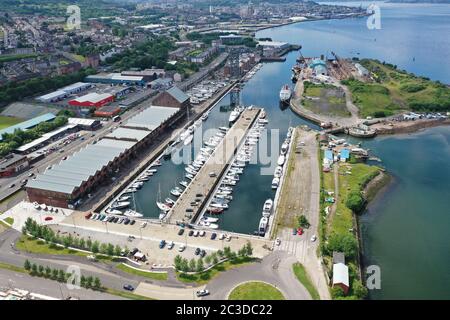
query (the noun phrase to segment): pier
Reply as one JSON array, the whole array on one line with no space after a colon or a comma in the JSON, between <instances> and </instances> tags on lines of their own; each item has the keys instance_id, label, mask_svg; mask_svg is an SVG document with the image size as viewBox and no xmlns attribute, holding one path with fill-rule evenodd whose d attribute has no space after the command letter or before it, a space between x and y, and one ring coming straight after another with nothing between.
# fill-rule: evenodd
<instances>
[{"instance_id":1,"label":"pier","mask_svg":"<svg viewBox=\"0 0 450 320\"><path fill-rule=\"evenodd\" d=\"M220 181L236 151L239 147L244 139L250 127L252 126L261 110L259 109L245 109L237 121L228 131L224 138L217 147L205 164L194 177L188 187L179 198L169 213L168 219L170 223L181 222L194 221L202 211L207 201L218 182ZM190 204L200 199L200 203L195 207ZM215 173L214 177L210 177L210 173Z\"/></svg>"}]
</instances>

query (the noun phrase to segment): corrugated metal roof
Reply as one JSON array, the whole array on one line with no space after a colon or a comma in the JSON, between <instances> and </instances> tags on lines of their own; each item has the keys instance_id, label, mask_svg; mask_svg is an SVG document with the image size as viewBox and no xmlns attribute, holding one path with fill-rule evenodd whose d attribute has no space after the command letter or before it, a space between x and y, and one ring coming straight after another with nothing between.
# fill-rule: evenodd
<instances>
[{"instance_id":1,"label":"corrugated metal roof","mask_svg":"<svg viewBox=\"0 0 450 320\"><path fill-rule=\"evenodd\" d=\"M182 103L189 99L189 96L187 95L181 90L178 87L174 86L172 87L165 92L169 93L172 96L180 103Z\"/></svg>"},{"instance_id":2,"label":"corrugated metal roof","mask_svg":"<svg viewBox=\"0 0 450 320\"><path fill-rule=\"evenodd\" d=\"M96 145L90 145L76 153L70 158L55 165L54 168L46 170L44 173L37 175L36 179L28 182L27 187L40 189L57 192L68 193L72 193L86 181L97 172L106 166L117 157L126 150L125 146L116 143L114 146Z\"/></svg>"},{"instance_id":3,"label":"corrugated metal roof","mask_svg":"<svg viewBox=\"0 0 450 320\"><path fill-rule=\"evenodd\" d=\"M42 122L52 120L57 117L52 113L48 113L31 119L12 126L6 128L2 130L0 130L0 142L2 139L2 135L5 133L12 133L17 129L26 130L37 125Z\"/></svg>"},{"instance_id":4,"label":"corrugated metal roof","mask_svg":"<svg viewBox=\"0 0 450 320\"><path fill-rule=\"evenodd\" d=\"M119 140L127 140L140 141L145 138L149 133L150 135L150 131L134 129L119 127L112 132L107 135L106 137Z\"/></svg>"},{"instance_id":5,"label":"corrugated metal roof","mask_svg":"<svg viewBox=\"0 0 450 320\"><path fill-rule=\"evenodd\" d=\"M171 117L177 112L179 111L179 108L164 107L156 106L152 106L148 108L131 118L123 127L137 127L146 128L150 130L153 130L161 125L165 121Z\"/></svg>"},{"instance_id":6,"label":"corrugated metal roof","mask_svg":"<svg viewBox=\"0 0 450 320\"><path fill-rule=\"evenodd\" d=\"M114 147L118 146L122 147L126 149L129 149L135 145L135 142L125 141L121 140L107 139L101 139L97 144L97 145L109 147Z\"/></svg>"},{"instance_id":7,"label":"corrugated metal roof","mask_svg":"<svg viewBox=\"0 0 450 320\"><path fill-rule=\"evenodd\" d=\"M348 159L350 157L350 153L349 149L342 149L340 152L340 157L346 159Z\"/></svg>"},{"instance_id":8,"label":"corrugated metal roof","mask_svg":"<svg viewBox=\"0 0 450 320\"><path fill-rule=\"evenodd\" d=\"M325 150L325 151L324 155L326 159L333 161L333 154L331 150Z\"/></svg>"}]
</instances>

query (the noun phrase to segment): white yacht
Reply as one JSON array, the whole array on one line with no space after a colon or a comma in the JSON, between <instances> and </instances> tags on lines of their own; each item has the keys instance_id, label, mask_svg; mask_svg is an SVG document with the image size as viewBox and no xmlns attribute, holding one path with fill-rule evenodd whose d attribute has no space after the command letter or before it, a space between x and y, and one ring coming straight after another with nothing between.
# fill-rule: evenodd
<instances>
[{"instance_id":1,"label":"white yacht","mask_svg":"<svg viewBox=\"0 0 450 320\"><path fill-rule=\"evenodd\" d=\"M283 165L285 161L285 157L284 155L280 155L277 161L277 163L280 167L281 166Z\"/></svg>"},{"instance_id":2,"label":"white yacht","mask_svg":"<svg viewBox=\"0 0 450 320\"><path fill-rule=\"evenodd\" d=\"M277 189L279 185L280 179L276 177L272 180L272 189Z\"/></svg>"},{"instance_id":3,"label":"white yacht","mask_svg":"<svg viewBox=\"0 0 450 320\"><path fill-rule=\"evenodd\" d=\"M138 212L134 210L129 209L124 212L124 214L125 216L132 217L136 218L143 217L143 214L139 213Z\"/></svg>"},{"instance_id":4,"label":"white yacht","mask_svg":"<svg viewBox=\"0 0 450 320\"><path fill-rule=\"evenodd\" d=\"M262 217L260 220L258 231L261 236L265 235L267 229L268 223L268 218L266 217Z\"/></svg>"},{"instance_id":5,"label":"white yacht","mask_svg":"<svg viewBox=\"0 0 450 320\"><path fill-rule=\"evenodd\" d=\"M171 209L167 204L160 202L156 202L157 205L159 209L165 212L169 211Z\"/></svg>"},{"instance_id":6,"label":"white yacht","mask_svg":"<svg viewBox=\"0 0 450 320\"><path fill-rule=\"evenodd\" d=\"M268 213L268 215L270 215L272 211L273 205L273 200L271 199L267 199L264 204L263 209L263 216L264 214L264 213Z\"/></svg>"},{"instance_id":7,"label":"white yacht","mask_svg":"<svg viewBox=\"0 0 450 320\"><path fill-rule=\"evenodd\" d=\"M280 100L281 102L285 103L289 102L292 93L290 88L286 83L281 89L279 94Z\"/></svg>"}]
</instances>

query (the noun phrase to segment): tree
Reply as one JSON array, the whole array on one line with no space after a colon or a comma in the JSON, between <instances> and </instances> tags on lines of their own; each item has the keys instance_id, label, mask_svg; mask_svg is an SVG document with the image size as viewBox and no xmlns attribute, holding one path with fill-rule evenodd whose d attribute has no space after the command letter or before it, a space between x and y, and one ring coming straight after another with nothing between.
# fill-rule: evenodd
<instances>
[{"instance_id":1,"label":"tree","mask_svg":"<svg viewBox=\"0 0 450 320\"><path fill-rule=\"evenodd\" d=\"M99 243L98 241L94 241L91 246L91 251L95 254L99 252Z\"/></svg>"},{"instance_id":2,"label":"tree","mask_svg":"<svg viewBox=\"0 0 450 320\"><path fill-rule=\"evenodd\" d=\"M44 272L44 266L40 265L38 267L38 271L39 275L42 275Z\"/></svg>"},{"instance_id":3,"label":"tree","mask_svg":"<svg viewBox=\"0 0 450 320\"><path fill-rule=\"evenodd\" d=\"M120 246L118 245L116 245L114 249L114 255L116 256L120 256L122 252L122 250Z\"/></svg>"},{"instance_id":4,"label":"tree","mask_svg":"<svg viewBox=\"0 0 450 320\"><path fill-rule=\"evenodd\" d=\"M353 280L352 288L353 294L359 299L363 299L367 296L368 292L368 290L359 280L355 280L354 282Z\"/></svg>"},{"instance_id":5,"label":"tree","mask_svg":"<svg viewBox=\"0 0 450 320\"><path fill-rule=\"evenodd\" d=\"M307 228L306 229L310 227L310 224L305 215L301 215L298 219L298 225L303 228Z\"/></svg>"},{"instance_id":6,"label":"tree","mask_svg":"<svg viewBox=\"0 0 450 320\"><path fill-rule=\"evenodd\" d=\"M33 275L37 274L38 268L36 264L34 262L31 267L31 275Z\"/></svg>"},{"instance_id":7,"label":"tree","mask_svg":"<svg viewBox=\"0 0 450 320\"><path fill-rule=\"evenodd\" d=\"M58 276L58 270L56 269L52 269L52 273L51 278L52 280L56 280Z\"/></svg>"},{"instance_id":8,"label":"tree","mask_svg":"<svg viewBox=\"0 0 450 320\"><path fill-rule=\"evenodd\" d=\"M336 251L343 252L347 258L352 258L356 255L357 249L357 242L355 238L352 234L339 234L333 233L328 240L327 250L331 253L331 252Z\"/></svg>"},{"instance_id":9,"label":"tree","mask_svg":"<svg viewBox=\"0 0 450 320\"><path fill-rule=\"evenodd\" d=\"M216 252L214 252L211 254L212 262L213 264L217 264L219 260Z\"/></svg>"},{"instance_id":10,"label":"tree","mask_svg":"<svg viewBox=\"0 0 450 320\"><path fill-rule=\"evenodd\" d=\"M187 259L185 258L183 258L181 262L180 268L182 272L188 272L189 270L189 263Z\"/></svg>"},{"instance_id":11,"label":"tree","mask_svg":"<svg viewBox=\"0 0 450 320\"><path fill-rule=\"evenodd\" d=\"M45 271L45 276L46 278L50 278L51 277L52 269L48 266L46 266Z\"/></svg>"},{"instance_id":12,"label":"tree","mask_svg":"<svg viewBox=\"0 0 450 320\"><path fill-rule=\"evenodd\" d=\"M189 263L189 271L195 271L196 269L197 264L194 258L192 258Z\"/></svg>"},{"instance_id":13,"label":"tree","mask_svg":"<svg viewBox=\"0 0 450 320\"><path fill-rule=\"evenodd\" d=\"M248 241L246 245L246 255L250 257L253 255L253 249L250 241Z\"/></svg>"},{"instance_id":14,"label":"tree","mask_svg":"<svg viewBox=\"0 0 450 320\"><path fill-rule=\"evenodd\" d=\"M58 276L57 281L62 282L64 282L66 278L66 274L65 274L64 270L60 269L58 272Z\"/></svg>"},{"instance_id":15,"label":"tree","mask_svg":"<svg viewBox=\"0 0 450 320\"><path fill-rule=\"evenodd\" d=\"M356 191L351 191L347 197L346 202L346 206L355 213L360 213L363 209L365 204L365 200L362 196L360 192Z\"/></svg>"},{"instance_id":16,"label":"tree","mask_svg":"<svg viewBox=\"0 0 450 320\"><path fill-rule=\"evenodd\" d=\"M207 255L204 260L206 261L204 262L208 265L210 265L212 260L212 256L211 255Z\"/></svg>"},{"instance_id":17,"label":"tree","mask_svg":"<svg viewBox=\"0 0 450 320\"><path fill-rule=\"evenodd\" d=\"M80 281L80 285L81 287L85 287L86 285L86 277L83 275L81 275Z\"/></svg>"},{"instance_id":18,"label":"tree","mask_svg":"<svg viewBox=\"0 0 450 320\"><path fill-rule=\"evenodd\" d=\"M334 299L343 297L345 296L344 289L343 291L342 287L338 286L334 286L331 291L332 295L332 296Z\"/></svg>"},{"instance_id":19,"label":"tree","mask_svg":"<svg viewBox=\"0 0 450 320\"><path fill-rule=\"evenodd\" d=\"M101 282L99 278L97 277L95 277L93 285L94 289L98 290L101 289Z\"/></svg>"},{"instance_id":20,"label":"tree","mask_svg":"<svg viewBox=\"0 0 450 320\"><path fill-rule=\"evenodd\" d=\"M89 237L88 240L86 242L86 248L90 250L92 250L92 244L93 244L91 239Z\"/></svg>"},{"instance_id":21,"label":"tree","mask_svg":"<svg viewBox=\"0 0 450 320\"><path fill-rule=\"evenodd\" d=\"M199 272L203 271L204 267L203 259L200 257L197 262L196 271Z\"/></svg>"},{"instance_id":22,"label":"tree","mask_svg":"<svg viewBox=\"0 0 450 320\"><path fill-rule=\"evenodd\" d=\"M231 248L228 246L224 248L223 253L224 256L229 259L231 258Z\"/></svg>"},{"instance_id":23,"label":"tree","mask_svg":"<svg viewBox=\"0 0 450 320\"><path fill-rule=\"evenodd\" d=\"M79 248L81 249L85 249L86 244L86 240L85 242L84 238L80 238L79 243Z\"/></svg>"},{"instance_id":24,"label":"tree","mask_svg":"<svg viewBox=\"0 0 450 320\"><path fill-rule=\"evenodd\" d=\"M109 243L107 246L107 247L106 251L109 256L113 256L114 254L114 247L113 245Z\"/></svg>"},{"instance_id":25,"label":"tree","mask_svg":"<svg viewBox=\"0 0 450 320\"><path fill-rule=\"evenodd\" d=\"M224 252L223 251L219 249L217 252L217 254L219 257L223 257L224 256Z\"/></svg>"},{"instance_id":26,"label":"tree","mask_svg":"<svg viewBox=\"0 0 450 320\"><path fill-rule=\"evenodd\" d=\"M182 262L183 259L182 258L180 255L177 255L174 259L174 266L176 270L181 270Z\"/></svg>"},{"instance_id":27,"label":"tree","mask_svg":"<svg viewBox=\"0 0 450 320\"><path fill-rule=\"evenodd\" d=\"M103 243L100 245L100 253L105 254L107 254L108 246L107 244Z\"/></svg>"},{"instance_id":28,"label":"tree","mask_svg":"<svg viewBox=\"0 0 450 320\"><path fill-rule=\"evenodd\" d=\"M93 284L94 278L92 276L88 276L86 279L86 286L87 288L91 288Z\"/></svg>"},{"instance_id":29,"label":"tree","mask_svg":"<svg viewBox=\"0 0 450 320\"><path fill-rule=\"evenodd\" d=\"M24 268L25 270L30 271L31 267L31 264L29 260L27 258L24 263Z\"/></svg>"}]
</instances>

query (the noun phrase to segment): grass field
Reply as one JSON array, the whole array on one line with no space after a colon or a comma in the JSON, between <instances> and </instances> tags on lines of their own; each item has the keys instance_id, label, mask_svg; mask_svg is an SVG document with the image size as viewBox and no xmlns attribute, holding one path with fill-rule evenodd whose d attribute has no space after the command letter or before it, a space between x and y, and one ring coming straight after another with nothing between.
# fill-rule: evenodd
<instances>
[{"instance_id":1,"label":"grass field","mask_svg":"<svg viewBox=\"0 0 450 320\"><path fill-rule=\"evenodd\" d=\"M149 272L137 270L130 267L123 263L116 266L116 268L120 270L131 274L140 276L155 280L167 280L168 278L167 272Z\"/></svg>"},{"instance_id":2,"label":"grass field","mask_svg":"<svg viewBox=\"0 0 450 320\"><path fill-rule=\"evenodd\" d=\"M70 255L87 256L87 254L82 252L76 251L53 245L50 245L41 240L37 240L32 238L28 236L22 235L19 240L16 244L17 249L28 252L40 254L49 254L66 255Z\"/></svg>"},{"instance_id":3,"label":"grass field","mask_svg":"<svg viewBox=\"0 0 450 320\"><path fill-rule=\"evenodd\" d=\"M294 265L293 263L293 269L294 273L299 281L300 281L307 290L311 296L313 300L320 300L320 296L317 291L312 282L303 265L299 263L295 263Z\"/></svg>"},{"instance_id":4,"label":"grass field","mask_svg":"<svg viewBox=\"0 0 450 320\"><path fill-rule=\"evenodd\" d=\"M450 110L450 88L440 83L431 81L427 78L419 77L398 69L394 65L386 64L374 60L364 59L359 62L370 71L372 76L377 81L372 83L366 83L352 79L341 82L348 86L352 94L353 101L359 108L361 117L365 117L369 116L380 117L392 115L404 110L425 111L446 111Z\"/></svg>"},{"instance_id":5,"label":"grass field","mask_svg":"<svg viewBox=\"0 0 450 320\"><path fill-rule=\"evenodd\" d=\"M188 274L180 272L177 272L177 280L187 283L195 283L199 285L204 284L216 277L222 272L254 262L255 260L254 258L244 257L239 257L233 260L228 260L222 263L215 266L207 271L195 274Z\"/></svg>"},{"instance_id":6,"label":"grass field","mask_svg":"<svg viewBox=\"0 0 450 320\"><path fill-rule=\"evenodd\" d=\"M285 300L285 299L282 293L272 285L261 282L248 282L238 286L234 289L233 289L228 298L228 300Z\"/></svg>"},{"instance_id":7,"label":"grass field","mask_svg":"<svg viewBox=\"0 0 450 320\"><path fill-rule=\"evenodd\" d=\"M5 221L6 222L11 225L14 223L14 219L12 217L8 217L4 219Z\"/></svg>"},{"instance_id":8,"label":"grass field","mask_svg":"<svg viewBox=\"0 0 450 320\"><path fill-rule=\"evenodd\" d=\"M23 121L22 119L12 117L0 116L0 130L14 125Z\"/></svg>"},{"instance_id":9,"label":"grass field","mask_svg":"<svg viewBox=\"0 0 450 320\"><path fill-rule=\"evenodd\" d=\"M345 98L344 94L341 88L326 84L313 84L309 82L305 82L305 87L304 98L302 101L303 106L307 109L317 114L323 114L331 116L348 117L352 114L347 110Z\"/></svg>"}]
</instances>

